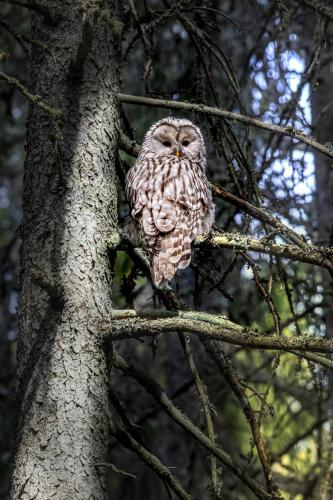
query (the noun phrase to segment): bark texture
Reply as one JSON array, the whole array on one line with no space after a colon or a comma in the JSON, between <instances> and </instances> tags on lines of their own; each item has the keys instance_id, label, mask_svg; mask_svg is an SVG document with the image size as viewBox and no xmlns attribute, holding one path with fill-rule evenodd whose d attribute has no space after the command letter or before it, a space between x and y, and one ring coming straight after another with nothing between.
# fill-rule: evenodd
<instances>
[{"instance_id":1,"label":"bark texture","mask_svg":"<svg viewBox=\"0 0 333 500\"><path fill-rule=\"evenodd\" d=\"M12 499L105 499L105 469L96 467L97 463L107 461L109 414L106 361L103 348L94 327L95 323L110 316L111 302L111 281L106 242L117 238L117 204L115 170L115 156L119 123L117 99L121 34L121 23L118 18L117 2L53 0L46 3L53 21L34 14L32 36L42 42L46 49L34 45L32 57L31 91L62 112L62 119L57 121L57 115L31 103L28 121L27 154L25 167L21 259L20 302L19 311L17 452L13 474Z\"/></svg>"},{"instance_id":2,"label":"bark texture","mask_svg":"<svg viewBox=\"0 0 333 500\"><path fill-rule=\"evenodd\" d=\"M319 242L331 247L333 243L333 164L331 159L315 154L316 203L318 226L318 236ZM316 126L316 135L319 141L323 144L327 143L332 145L333 127L332 87L333 81L333 66L330 62L320 72L318 89L313 95L312 104L314 119ZM327 444L327 459L322 469L321 477L316 487L315 496L321 500L333 500L332 483L333 473L331 465L333 458L333 379L332 372L328 372L328 398L325 410L330 426L330 439ZM331 297L332 293L332 275L322 272L322 282L328 292L323 295L326 299L324 305L324 317L327 339L333 339L333 309ZM328 50L332 50L333 40L333 30L330 25L328 32Z\"/></svg>"}]
</instances>

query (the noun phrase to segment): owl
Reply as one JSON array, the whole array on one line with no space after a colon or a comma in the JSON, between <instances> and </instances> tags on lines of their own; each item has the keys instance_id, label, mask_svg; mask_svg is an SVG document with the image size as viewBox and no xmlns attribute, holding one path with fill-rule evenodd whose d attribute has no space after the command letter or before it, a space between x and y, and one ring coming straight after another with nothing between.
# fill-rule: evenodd
<instances>
[{"instance_id":1,"label":"owl","mask_svg":"<svg viewBox=\"0 0 333 500\"><path fill-rule=\"evenodd\" d=\"M205 171L206 165L206 150L200 129L188 120L168 117L155 123L146 134L135 165L130 169L126 177L126 194L130 207L130 216L125 228L125 234L133 243L142 246L149 254L152 280L157 287L162 286L175 275L177 269L184 269L189 265L191 257L191 242L200 234L209 233L214 220L214 207Z\"/></svg>"}]
</instances>

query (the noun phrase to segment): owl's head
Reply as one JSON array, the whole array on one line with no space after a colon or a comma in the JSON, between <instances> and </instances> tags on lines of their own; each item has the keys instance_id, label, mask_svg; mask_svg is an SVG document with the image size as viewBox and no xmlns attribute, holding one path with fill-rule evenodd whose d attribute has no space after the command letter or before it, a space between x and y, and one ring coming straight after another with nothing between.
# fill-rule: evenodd
<instances>
[{"instance_id":1,"label":"owl's head","mask_svg":"<svg viewBox=\"0 0 333 500\"><path fill-rule=\"evenodd\" d=\"M199 128L190 121L185 119L180 119L168 117L155 123L148 131L145 136L142 147L142 152L145 157L169 156L184 157L194 161L205 162L206 152L203 137Z\"/></svg>"}]
</instances>

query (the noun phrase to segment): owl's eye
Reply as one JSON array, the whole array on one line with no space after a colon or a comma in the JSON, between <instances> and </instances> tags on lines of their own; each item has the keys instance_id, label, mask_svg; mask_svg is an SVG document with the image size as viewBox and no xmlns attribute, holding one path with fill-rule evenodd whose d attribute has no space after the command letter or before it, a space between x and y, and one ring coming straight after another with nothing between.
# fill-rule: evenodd
<instances>
[{"instance_id":1,"label":"owl's eye","mask_svg":"<svg viewBox=\"0 0 333 500\"><path fill-rule=\"evenodd\" d=\"M182 143L183 146L185 147L189 145L189 141L188 140L184 140Z\"/></svg>"},{"instance_id":2,"label":"owl's eye","mask_svg":"<svg viewBox=\"0 0 333 500\"><path fill-rule=\"evenodd\" d=\"M164 141L162 142L163 146L168 147L172 146L171 145L171 142L169 141Z\"/></svg>"}]
</instances>

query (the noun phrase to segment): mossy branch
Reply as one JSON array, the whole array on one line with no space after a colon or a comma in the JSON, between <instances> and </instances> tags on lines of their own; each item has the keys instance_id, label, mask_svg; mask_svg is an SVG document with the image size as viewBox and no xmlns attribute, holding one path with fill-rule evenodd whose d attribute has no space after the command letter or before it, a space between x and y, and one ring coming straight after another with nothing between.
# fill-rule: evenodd
<instances>
[{"instance_id":1,"label":"mossy branch","mask_svg":"<svg viewBox=\"0 0 333 500\"><path fill-rule=\"evenodd\" d=\"M232 250L247 251L266 254L275 256L281 259L289 259L293 261L306 263L318 266L323 268L332 269L333 265L332 261L333 255L333 249L328 247L317 247L307 244L304 250L295 245L279 244L265 240L261 240L244 235L240 233L221 233L213 232L208 237L203 235L198 236L194 242L194 247L224 248ZM117 241L117 243L123 245L126 249L126 242ZM114 249L116 247L110 243L110 248Z\"/></svg>"},{"instance_id":2,"label":"mossy branch","mask_svg":"<svg viewBox=\"0 0 333 500\"><path fill-rule=\"evenodd\" d=\"M333 248L324 247L316 247L307 244L305 249L300 249L298 246L290 245L277 244L270 241L261 240L237 233L214 233L209 237L201 236L197 237L194 243L195 246L210 246L224 248L229 248L234 250L249 251L273 255L280 258L312 264L321 267L332 267Z\"/></svg>"},{"instance_id":3,"label":"mossy branch","mask_svg":"<svg viewBox=\"0 0 333 500\"><path fill-rule=\"evenodd\" d=\"M195 334L204 339L212 339L225 342L230 344L259 349L302 352L306 351L318 353L333 353L333 341L305 334L301 337L288 337L275 334L268 336L261 332L256 331L233 322L223 316L194 311L168 311L146 310L142 311L128 310L114 310L112 314L114 320L111 324L107 323L100 326L102 334L114 340L127 339L136 339L147 336L155 337L160 334L172 331L182 331Z\"/></svg>"},{"instance_id":4,"label":"mossy branch","mask_svg":"<svg viewBox=\"0 0 333 500\"><path fill-rule=\"evenodd\" d=\"M229 247L242 250L256 251L273 255L282 258L286 258L297 261L301 261L327 268L331 273L333 272L332 249L325 247L315 247L307 242L298 234L292 229L285 225L279 218L275 216L268 210L264 208L258 207L214 184L210 183L213 195L224 200L260 221L274 227L283 238L295 244L298 248L288 245L278 245L274 243L266 243L247 236L239 235L233 235L225 233L220 237L219 242L212 240L210 242L219 246ZM132 156L137 157L140 150L140 146L130 139L122 132L120 132L118 146L127 153ZM236 239L235 246L231 242ZM204 240L198 239L197 244Z\"/></svg>"}]
</instances>

